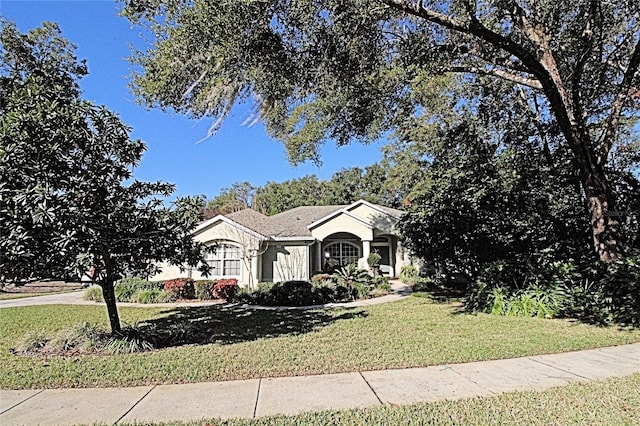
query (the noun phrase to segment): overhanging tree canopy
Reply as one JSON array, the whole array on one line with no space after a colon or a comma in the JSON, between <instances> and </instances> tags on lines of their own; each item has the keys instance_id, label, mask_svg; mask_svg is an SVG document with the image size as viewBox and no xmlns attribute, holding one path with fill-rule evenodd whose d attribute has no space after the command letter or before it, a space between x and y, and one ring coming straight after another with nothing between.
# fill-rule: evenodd
<instances>
[{"instance_id":1,"label":"overhanging tree canopy","mask_svg":"<svg viewBox=\"0 0 640 426\"><path fill-rule=\"evenodd\" d=\"M619 258L623 251L622 235L607 171L612 147L622 142L623 128L637 118L640 101L640 3L634 1L603 2L598 0L578 0L574 2L505 0L490 2L463 0L441 1L373 0L279 0L238 2L203 0L187 1L155 0L128 3L124 13L133 21L144 24L156 35L156 43L148 51L135 54L135 61L144 68L134 81L135 91L146 103L202 116L215 116L214 131L236 102L246 100L257 101L256 115L264 120L270 133L285 142L291 161L318 160L318 145L332 139L340 145L355 140L367 142L392 129L402 128L405 118L429 113L429 102L413 96L413 86L427 76L446 73L463 73L461 84L482 84L486 76L503 80L524 97L530 109L529 120L538 127L537 143L546 143L545 134L557 130L571 153L580 178L592 230L595 251L603 261ZM486 104L481 92L472 92L475 97L466 101L497 111L510 108L506 104Z\"/></svg>"}]
</instances>

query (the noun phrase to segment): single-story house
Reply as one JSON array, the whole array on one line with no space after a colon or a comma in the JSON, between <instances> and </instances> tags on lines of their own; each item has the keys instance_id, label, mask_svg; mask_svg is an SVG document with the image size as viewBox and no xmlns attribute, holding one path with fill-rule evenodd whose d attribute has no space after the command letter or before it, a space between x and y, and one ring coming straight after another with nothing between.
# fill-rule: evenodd
<instances>
[{"instance_id":1,"label":"single-story house","mask_svg":"<svg viewBox=\"0 0 640 426\"><path fill-rule=\"evenodd\" d=\"M200 224L193 232L193 237L206 244L217 244L215 253L208 255L207 261L212 268L212 275L203 278L197 270L180 271L178 267L164 265L162 273L150 278L155 281L187 276L196 279L236 278L241 286L253 287L256 283L265 281L308 280L316 273L329 272L350 263L356 263L360 269L368 269L367 258L372 251L381 255L380 271L391 278L397 276L402 265L408 264L409 255L401 246L395 226L402 211L361 200L349 205L319 206L302 206L271 216L266 216L251 209L247 209L224 215L219 215Z\"/></svg>"}]
</instances>

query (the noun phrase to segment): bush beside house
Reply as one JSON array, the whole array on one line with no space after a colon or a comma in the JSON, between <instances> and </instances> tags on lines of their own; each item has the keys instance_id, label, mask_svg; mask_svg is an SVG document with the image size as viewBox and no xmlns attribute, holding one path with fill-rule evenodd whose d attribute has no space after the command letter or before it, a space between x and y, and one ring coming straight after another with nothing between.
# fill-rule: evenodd
<instances>
[{"instance_id":1,"label":"bush beside house","mask_svg":"<svg viewBox=\"0 0 640 426\"><path fill-rule=\"evenodd\" d=\"M331 274L315 274L310 281L287 281L275 283L259 283L255 291L245 291L240 293L236 299L240 302L250 304L270 306L305 306L339 302L347 302L355 300L381 296L391 292L391 287L387 278L382 276L372 277L366 270L359 270L353 265L348 265Z\"/></svg>"},{"instance_id":2,"label":"bush beside house","mask_svg":"<svg viewBox=\"0 0 640 426\"><path fill-rule=\"evenodd\" d=\"M213 300L220 299L225 301L270 306L304 306L340 302L346 302L389 294L391 290L388 278L380 275L373 277L365 270L359 270L353 265L348 265L331 274L315 274L310 282L297 280L278 282L260 282L254 291L240 288L236 279L203 280L196 281L189 278L178 278L160 282L154 282L136 278L127 278L116 282L115 291L118 302L151 303L163 303L179 300ZM85 299L101 302L101 290L97 285L85 290Z\"/></svg>"},{"instance_id":3,"label":"bush beside house","mask_svg":"<svg viewBox=\"0 0 640 426\"><path fill-rule=\"evenodd\" d=\"M150 281L135 277L120 280L114 285L117 302L125 302L149 304L156 303L165 303L180 300L207 300L220 299L231 301L239 289L237 279L203 280L195 281L188 278L180 278L159 282ZM103 301L101 288L97 286L91 286L85 292L84 299L99 302Z\"/></svg>"}]
</instances>

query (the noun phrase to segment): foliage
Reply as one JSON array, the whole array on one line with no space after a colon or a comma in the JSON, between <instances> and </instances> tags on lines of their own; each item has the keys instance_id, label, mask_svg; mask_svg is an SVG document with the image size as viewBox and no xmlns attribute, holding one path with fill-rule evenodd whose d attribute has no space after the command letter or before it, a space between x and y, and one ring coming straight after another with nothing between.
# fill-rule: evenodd
<instances>
[{"instance_id":1,"label":"foliage","mask_svg":"<svg viewBox=\"0 0 640 426\"><path fill-rule=\"evenodd\" d=\"M413 292L431 292L441 290L442 286L438 279L433 277L418 277L412 287Z\"/></svg>"},{"instance_id":2,"label":"foliage","mask_svg":"<svg viewBox=\"0 0 640 426\"><path fill-rule=\"evenodd\" d=\"M379 254L374 252L371 252L367 258L367 264L372 268L379 266L379 263L382 258L383 257Z\"/></svg>"},{"instance_id":3,"label":"foliage","mask_svg":"<svg viewBox=\"0 0 640 426\"><path fill-rule=\"evenodd\" d=\"M412 285L416 284L419 278L419 272L415 265L405 265L401 267L399 276L399 280L404 283L408 285Z\"/></svg>"},{"instance_id":4,"label":"foliage","mask_svg":"<svg viewBox=\"0 0 640 426\"><path fill-rule=\"evenodd\" d=\"M210 280L196 280L194 282L195 298L202 300L210 300L214 298L214 286L216 285L216 281Z\"/></svg>"},{"instance_id":5,"label":"foliage","mask_svg":"<svg viewBox=\"0 0 640 426\"><path fill-rule=\"evenodd\" d=\"M118 302L136 302L134 297L137 292L150 290L151 291L161 289L164 283L159 282L154 282L135 277L128 278L124 278L116 282L115 287L115 297Z\"/></svg>"},{"instance_id":6,"label":"foliage","mask_svg":"<svg viewBox=\"0 0 640 426\"><path fill-rule=\"evenodd\" d=\"M210 218L220 214L227 214L241 210L250 207L250 203L256 190L249 182L244 182L240 183L235 183L229 188L222 188L219 195L208 201L205 208L205 217Z\"/></svg>"},{"instance_id":7,"label":"foliage","mask_svg":"<svg viewBox=\"0 0 640 426\"><path fill-rule=\"evenodd\" d=\"M193 299L195 296L194 280L189 278L175 278L177 279L168 280L164 282L163 286L164 290L171 294L173 299Z\"/></svg>"},{"instance_id":8,"label":"foliage","mask_svg":"<svg viewBox=\"0 0 640 426\"><path fill-rule=\"evenodd\" d=\"M47 343L50 340L46 330L36 329L34 330L30 330L25 333L17 344L15 350L22 353L29 354L36 352L40 350L45 347Z\"/></svg>"},{"instance_id":9,"label":"foliage","mask_svg":"<svg viewBox=\"0 0 640 426\"><path fill-rule=\"evenodd\" d=\"M124 327L122 331L116 335L109 336L102 350L106 353L113 355L123 354L127 354L150 351L154 349L154 345L135 327Z\"/></svg>"},{"instance_id":10,"label":"foliage","mask_svg":"<svg viewBox=\"0 0 640 426\"><path fill-rule=\"evenodd\" d=\"M190 232L199 221L201 201L194 198L179 198L168 207L162 203L175 190L171 184L141 182L131 179L133 168L139 163L145 148L143 142L129 139L130 129L113 113L80 98L78 80L87 74L86 64L76 59L73 45L63 38L56 24L47 23L25 34L20 33L14 24L1 20L0 29L2 62L0 72L2 102L0 120L0 195L3 206L0 211L0 282L17 282L46 277L76 277L93 267L102 288L113 333L121 330L114 292L114 280L133 274L147 275L156 272L158 262L199 267L205 271L209 267L202 260L205 247L191 238Z\"/></svg>"},{"instance_id":11,"label":"foliage","mask_svg":"<svg viewBox=\"0 0 640 426\"><path fill-rule=\"evenodd\" d=\"M582 213L584 221L592 221L592 248L604 262L619 258L623 250L621 223L615 216L616 200L608 168L615 145L628 145L627 135L638 116L638 84L640 61L640 25L636 18L640 10L637 1L601 2L582 0L575 2L459 2L391 0L224 2L213 10L204 1L180 2L160 0L148 3L129 2L123 14L152 33L148 49L140 49L132 60L141 68L133 77L135 94L146 104L198 116L216 116L211 132L216 131L236 102L255 100L255 118L264 121L269 134L284 142L291 162L319 161L319 147L329 139L341 146L352 141L369 142L395 131L401 133L424 128L438 122L443 109L453 116L464 110L489 117L494 142L508 142L513 132L501 132L508 127L524 131L516 143L521 147L544 145L549 153L562 149L571 161L555 165L567 175L575 174L579 183L573 193L585 197L573 206L588 207ZM425 96L424 87L432 85L434 76L441 77L442 96ZM455 91L460 95L447 105L447 92Z\"/></svg>"},{"instance_id":12,"label":"foliage","mask_svg":"<svg viewBox=\"0 0 640 426\"><path fill-rule=\"evenodd\" d=\"M166 291L156 288L151 289L140 289L135 292L132 297L132 302L137 303L146 304L163 303L167 303L175 300L172 294Z\"/></svg>"},{"instance_id":13,"label":"foliage","mask_svg":"<svg viewBox=\"0 0 640 426\"><path fill-rule=\"evenodd\" d=\"M220 279L215 283L213 291L213 295L226 301L232 301L238 292L239 288L237 279L233 278L229 279Z\"/></svg>"},{"instance_id":14,"label":"foliage","mask_svg":"<svg viewBox=\"0 0 640 426\"><path fill-rule=\"evenodd\" d=\"M358 167L346 168L337 172L328 180L321 180L315 175L309 175L281 182L269 182L260 187L253 186L248 182L234 183L231 188L223 188L220 194L207 203L205 214L209 216L219 213L229 213L244 208L250 207L257 211L267 215L274 215L301 206L332 205L341 205L350 204L361 199L378 204L393 206L398 204L395 194L388 191L384 184L386 177L386 168L379 164L373 164L362 169Z\"/></svg>"},{"instance_id":15,"label":"foliage","mask_svg":"<svg viewBox=\"0 0 640 426\"><path fill-rule=\"evenodd\" d=\"M84 290L83 299L85 300L98 302L102 302L104 301L102 292L102 288L98 285L93 285Z\"/></svg>"},{"instance_id":16,"label":"foliage","mask_svg":"<svg viewBox=\"0 0 640 426\"><path fill-rule=\"evenodd\" d=\"M570 263L556 262L544 268L530 268L529 273L524 280L518 281L510 272L516 268L507 266L502 262L496 262L488 266L470 288L466 301L467 309L494 313L492 314L549 317L560 316L577 318L588 322L601 323L613 322L637 326L640 322L640 301L638 289L640 279L639 254L630 254L625 260L600 265L595 268L585 268L580 270Z\"/></svg>"},{"instance_id":17,"label":"foliage","mask_svg":"<svg viewBox=\"0 0 640 426\"><path fill-rule=\"evenodd\" d=\"M245 303L269 306L306 306L349 301L388 294L391 290L388 278L380 276L374 279L365 271L359 270L353 265L348 265L333 275L325 274L315 274L311 281L287 281L275 283L260 283L254 292L244 292L239 295L239 300Z\"/></svg>"}]
</instances>

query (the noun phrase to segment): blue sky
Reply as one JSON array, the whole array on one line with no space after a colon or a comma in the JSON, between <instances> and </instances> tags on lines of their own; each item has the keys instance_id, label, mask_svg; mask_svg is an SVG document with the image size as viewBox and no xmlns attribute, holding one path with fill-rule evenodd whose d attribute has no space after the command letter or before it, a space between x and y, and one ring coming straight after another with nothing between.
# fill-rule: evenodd
<instances>
[{"instance_id":1,"label":"blue sky","mask_svg":"<svg viewBox=\"0 0 640 426\"><path fill-rule=\"evenodd\" d=\"M323 165L319 167L309 163L294 167L288 163L283 145L268 137L261 123L248 128L242 124L249 114L248 108L243 106L235 108L218 133L204 142L198 143L207 133L213 119L192 120L180 115L147 109L137 104L127 85L131 67L126 58L130 55L129 45L144 47L139 28L133 28L125 18L116 16L119 6L115 0L62 0L42 1L20 0L0 0L0 15L15 22L22 33L36 27L46 20L59 23L63 36L76 45L78 58L87 60L90 74L80 81L84 98L97 104L104 105L119 115L123 122L132 127L131 137L145 141L148 148L141 163L133 173L137 179L151 181L162 180L177 185L177 195L206 195L209 199L218 194L221 188L228 187L235 182L248 181L255 185L263 185L269 181L282 181L310 174L326 179L342 168L355 166L364 167L380 160L382 142L367 146L356 144L338 148L333 144L324 145L322 152Z\"/></svg>"}]
</instances>

